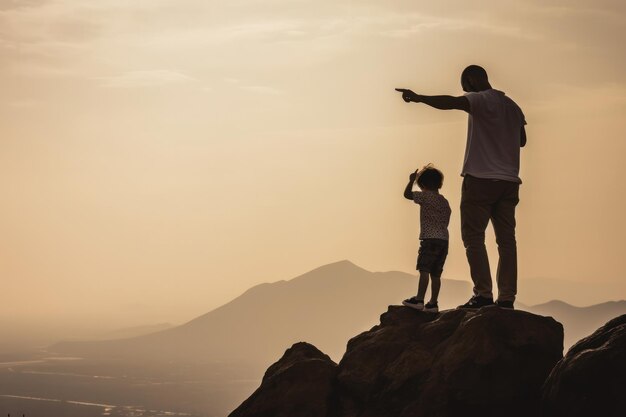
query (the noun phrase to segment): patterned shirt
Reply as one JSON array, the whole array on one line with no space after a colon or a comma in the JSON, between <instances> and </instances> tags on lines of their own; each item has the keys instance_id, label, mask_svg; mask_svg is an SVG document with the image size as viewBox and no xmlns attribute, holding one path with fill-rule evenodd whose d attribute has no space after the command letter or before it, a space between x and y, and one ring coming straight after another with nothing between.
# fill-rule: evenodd
<instances>
[{"instance_id":1,"label":"patterned shirt","mask_svg":"<svg viewBox=\"0 0 626 417\"><path fill-rule=\"evenodd\" d=\"M420 225L421 227L419 239L436 239L449 240L448 227L451 211L448 201L440 193L429 191L413 191L413 198L414 202L420 205Z\"/></svg>"}]
</instances>

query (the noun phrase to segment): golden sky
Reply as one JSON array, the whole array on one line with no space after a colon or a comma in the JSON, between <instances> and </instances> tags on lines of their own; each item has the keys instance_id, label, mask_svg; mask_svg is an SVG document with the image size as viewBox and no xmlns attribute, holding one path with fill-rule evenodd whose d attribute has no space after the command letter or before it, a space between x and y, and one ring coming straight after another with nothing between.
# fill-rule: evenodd
<instances>
[{"instance_id":1,"label":"golden sky","mask_svg":"<svg viewBox=\"0 0 626 417\"><path fill-rule=\"evenodd\" d=\"M526 112L529 143L522 153L522 188L517 220L521 279L546 277L598 282L624 280L625 259L624 178L626 87L626 3L619 0L414 1L192 0L0 0L0 273L3 297L0 316L30 319L104 319L132 324L160 321L184 321L224 303L257 283L287 279L326 263L346 258L369 270L413 270L418 242L418 209L401 196L410 171L432 161L447 174L443 194L452 202L451 251L443 278L468 279L469 273L460 237L458 208L467 115L461 112L439 112L421 105L406 105L392 88L405 86L423 94L461 94L459 74L466 65L479 64L487 68L493 86L511 96Z\"/></svg>"}]
</instances>

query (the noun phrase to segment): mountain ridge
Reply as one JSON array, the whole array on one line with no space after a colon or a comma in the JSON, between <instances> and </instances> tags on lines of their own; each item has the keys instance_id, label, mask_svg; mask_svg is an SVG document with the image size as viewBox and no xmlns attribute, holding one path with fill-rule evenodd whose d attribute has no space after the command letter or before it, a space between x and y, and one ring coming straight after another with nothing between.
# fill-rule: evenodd
<instances>
[{"instance_id":1,"label":"mountain ridge","mask_svg":"<svg viewBox=\"0 0 626 417\"><path fill-rule=\"evenodd\" d=\"M84 342L61 342L50 347L57 352L77 356L95 356L134 357L174 360L207 361L213 358L218 361L248 361L265 364L276 357L285 347L301 340L310 341L335 358L340 357L345 349L344 341L352 334L369 329L378 321L378 312L414 294L417 284L416 276L399 271L370 272L346 259L312 269L292 279L255 285L227 303L176 327L128 339ZM626 301L602 303L601 307L575 307L559 299L533 306L517 305L533 313L553 316L566 325L566 346L591 332L608 317L626 311ZM467 281L443 279L440 309L453 308L466 301L471 293L471 285Z\"/></svg>"}]
</instances>

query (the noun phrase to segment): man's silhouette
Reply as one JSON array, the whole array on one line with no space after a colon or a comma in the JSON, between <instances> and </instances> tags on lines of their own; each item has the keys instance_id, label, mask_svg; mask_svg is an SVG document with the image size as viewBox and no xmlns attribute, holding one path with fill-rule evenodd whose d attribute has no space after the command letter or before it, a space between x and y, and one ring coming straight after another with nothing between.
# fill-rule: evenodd
<instances>
[{"instance_id":1,"label":"man's silhouette","mask_svg":"<svg viewBox=\"0 0 626 417\"><path fill-rule=\"evenodd\" d=\"M515 208L519 200L518 193L521 182L519 175L520 148L526 145L525 117L518 105L502 92L491 88L485 69L476 65L470 65L461 74L461 85L466 94L462 96L423 96L406 89L399 89L405 102L423 103L441 110L463 110L469 113L467 141L462 172L463 180L461 204L461 222L462 236L474 286L474 295L467 303L458 307L474 309L493 304L492 280L485 243L485 231L490 219L496 236L499 256L497 275L498 295L497 306L513 309L517 288L517 251L515 235Z\"/></svg>"}]
</instances>

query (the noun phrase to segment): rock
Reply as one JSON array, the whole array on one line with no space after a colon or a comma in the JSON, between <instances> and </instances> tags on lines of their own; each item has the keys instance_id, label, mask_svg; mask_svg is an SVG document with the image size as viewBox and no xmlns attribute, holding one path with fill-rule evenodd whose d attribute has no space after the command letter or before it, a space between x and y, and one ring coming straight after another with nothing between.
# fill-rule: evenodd
<instances>
[{"instance_id":1,"label":"rock","mask_svg":"<svg viewBox=\"0 0 626 417\"><path fill-rule=\"evenodd\" d=\"M311 345L295 344L279 361L268 369L260 388L233 413L231 417L253 416L326 417L408 417L507 416L516 417L536 416L540 411L541 387L553 366L563 357L563 327L553 319L521 311L506 310L495 307L472 311L456 309L436 314L419 312L402 306L391 306L381 317L380 324L350 340L346 352L338 366Z\"/></svg>"},{"instance_id":2,"label":"rock","mask_svg":"<svg viewBox=\"0 0 626 417\"><path fill-rule=\"evenodd\" d=\"M564 417L593 416L612 417L623 416L626 408L626 315L622 315L610 321L591 335L581 340L572 347L564 358L555 366L545 384L543 389L544 401L544 415L548 417Z\"/></svg>"},{"instance_id":3,"label":"rock","mask_svg":"<svg viewBox=\"0 0 626 417\"><path fill-rule=\"evenodd\" d=\"M382 417L387 416L450 416L467 415L468 410L479 410L482 416L521 416L536 415L540 408L541 386L551 369L562 356L563 344L563 327L555 320L525 312L486 307L477 311L453 310L438 314L421 313L402 307L392 307L381 318L381 324L351 340L346 353L339 364L338 381L338 409L334 411L336 416Z\"/></svg>"},{"instance_id":4,"label":"rock","mask_svg":"<svg viewBox=\"0 0 626 417\"><path fill-rule=\"evenodd\" d=\"M300 341L287 350L281 359L269 367L264 376L260 387L245 401L228 417L318 417L327 415L330 401L330 397L337 366L333 361L314 346Z\"/></svg>"}]
</instances>

